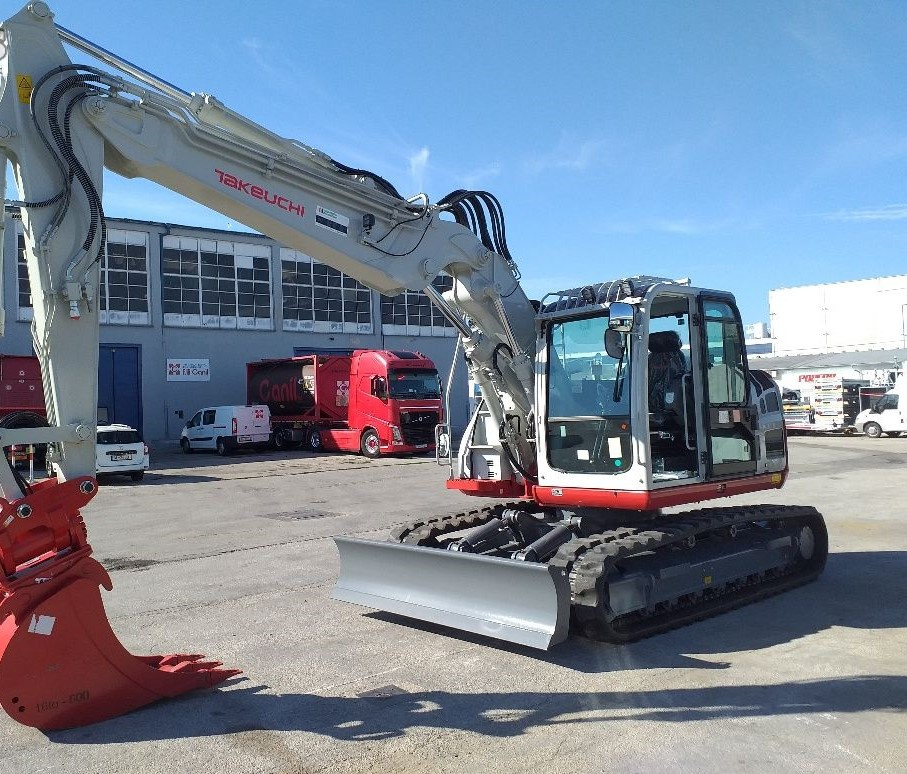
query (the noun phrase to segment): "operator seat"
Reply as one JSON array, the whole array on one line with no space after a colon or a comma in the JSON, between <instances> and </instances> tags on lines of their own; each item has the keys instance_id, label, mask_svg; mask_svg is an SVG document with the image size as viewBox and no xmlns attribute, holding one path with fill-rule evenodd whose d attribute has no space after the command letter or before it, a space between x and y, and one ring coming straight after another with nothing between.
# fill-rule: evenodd
<instances>
[{"instance_id":1,"label":"operator seat","mask_svg":"<svg viewBox=\"0 0 907 774\"><path fill-rule=\"evenodd\" d=\"M683 377L687 370L686 359L682 351L682 342L676 330L660 331L649 334L648 386L650 430L678 430L684 428Z\"/></svg>"}]
</instances>

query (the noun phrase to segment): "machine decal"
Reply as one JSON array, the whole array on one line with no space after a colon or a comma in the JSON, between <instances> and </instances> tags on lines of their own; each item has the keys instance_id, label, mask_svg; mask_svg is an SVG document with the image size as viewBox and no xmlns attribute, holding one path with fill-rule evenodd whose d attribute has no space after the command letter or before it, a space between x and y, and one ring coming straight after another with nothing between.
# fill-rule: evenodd
<instances>
[{"instance_id":1,"label":"machine decal","mask_svg":"<svg viewBox=\"0 0 907 774\"><path fill-rule=\"evenodd\" d=\"M17 74L16 79L19 101L24 104L29 104L30 102L33 84L31 76L25 75Z\"/></svg>"},{"instance_id":2,"label":"machine decal","mask_svg":"<svg viewBox=\"0 0 907 774\"><path fill-rule=\"evenodd\" d=\"M261 200L268 204L275 206L285 211L304 217L305 207L300 203L296 203L282 195L274 194L267 190L219 169L215 169L219 182L226 187L240 191L252 198Z\"/></svg>"},{"instance_id":3,"label":"machine decal","mask_svg":"<svg viewBox=\"0 0 907 774\"><path fill-rule=\"evenodd\" d=\"M316 223L325 228L344 234L349 234L349 218L346 217L334 211L318 205L316 208Z\"/></svg>"}]
</instances>

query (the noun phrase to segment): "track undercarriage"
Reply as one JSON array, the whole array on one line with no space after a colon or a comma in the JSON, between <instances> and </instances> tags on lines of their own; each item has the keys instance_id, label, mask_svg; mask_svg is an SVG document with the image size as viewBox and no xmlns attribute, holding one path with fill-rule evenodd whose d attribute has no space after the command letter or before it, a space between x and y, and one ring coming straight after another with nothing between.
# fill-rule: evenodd
<instances>
[{"instance_id":1,"label":"track undercarriage","mask_svg":"<svg viewBox=\"0 0 907 774\"><path fill-rule=\"evenodd\" d=\"M368 572L346 584L366 594L336 594L339 598L544 649L566 637L566 616L571 629L595 640L622 643L650 636L739 606L813 580L824 568L829 543L823 517L813 507L760 505L703 509L671 514L610 511L554 512L510 503L448 516L416 521L396 529L387 544L356 541L360 550L374 554L375 567L393 561L400 590L385 574L377 591ZM470 560L457 565L455 557L445 558L428 610L411 596L416 583L430 584L431 558L443 551ZM556 586L557 602L541 601L533 608L541 587L522 586L518 566L534 570L533 583L549 582ZM537 638L523 636L524 617L544 635ZM389 557L382 554L394 544L416 549ZM421 563L417 572L404 569L410 558ZM468 594L481 598L463 603Z\"/></svg>"}]
</instances>

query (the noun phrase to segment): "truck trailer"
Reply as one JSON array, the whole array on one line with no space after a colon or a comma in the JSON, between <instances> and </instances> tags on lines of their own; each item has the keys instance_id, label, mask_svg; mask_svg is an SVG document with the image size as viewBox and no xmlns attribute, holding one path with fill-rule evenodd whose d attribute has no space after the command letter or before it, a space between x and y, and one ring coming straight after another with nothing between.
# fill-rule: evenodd
<instances>
[{"instance_id":1,"label":"truck trailer","mask_svg":"<svg viewBox=\"0 0 907 774\"><path fill-rule=\"evenodd\" d=\"M371 459L387 453L406 454L427 452L435 448L434 429L442 420L441 388L438 373L433 362L419 352L379 350L356 350L349 354L303 354L288 358L257 361L247 363L247 402L267 405L270 409L274 443L280 448L306 447L311 451L357 451Z\"/></svg>"},{"instance_id":2,"label":"truck trailer","mask_svg":"<svg viewBox=\"0 0 907 774\"><path fill-rule=\"evenodd\" d=\"M782 387L783 407L786 429L790 432L835 433L848 433L853 431L855 418L863 407L863 393L873 390L869 380L843 377L835 373L799 374L796 387Z\"/></svg>"}]
</instances>

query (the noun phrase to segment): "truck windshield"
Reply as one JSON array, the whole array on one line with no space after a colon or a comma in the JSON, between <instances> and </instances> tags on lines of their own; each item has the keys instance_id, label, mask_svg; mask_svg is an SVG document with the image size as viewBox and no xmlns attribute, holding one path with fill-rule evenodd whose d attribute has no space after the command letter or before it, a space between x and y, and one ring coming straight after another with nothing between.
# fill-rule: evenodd
<instances>
[{"instance_id":1,"label":"truck windshield","mask_svg":"<svg viewBox=\"0 0 907 774\"><path fill-rule=\"evenodd\" d=\"M550 328L548 342L548 396L547 439L549 463L556 469L573 472L616 473L626 469L632 462L629 426L630 402L630 357L629 346L622 357L613 357L606 352L604 340L608 325L608 316L553 323Z\"/></svg>"},{"instance_id":2,"label":"truck windshield","mask_svg":"<svg viewBox=\"0 0 907 774\"><path fill-rule=\"evenodd\" d=\"M388 392L390 398L441 398L439 374L434 370L397 369L389 372L388 383Z\"/></svg>"}]
</instances>

